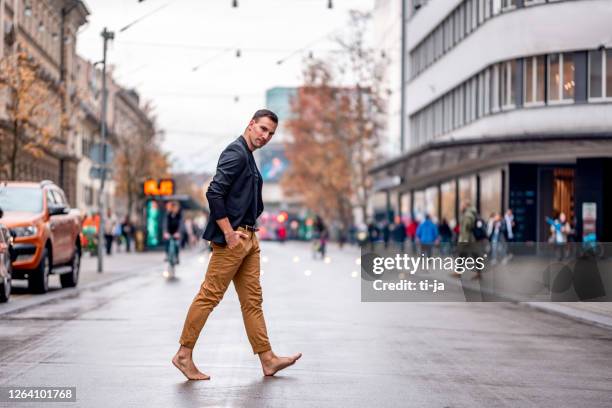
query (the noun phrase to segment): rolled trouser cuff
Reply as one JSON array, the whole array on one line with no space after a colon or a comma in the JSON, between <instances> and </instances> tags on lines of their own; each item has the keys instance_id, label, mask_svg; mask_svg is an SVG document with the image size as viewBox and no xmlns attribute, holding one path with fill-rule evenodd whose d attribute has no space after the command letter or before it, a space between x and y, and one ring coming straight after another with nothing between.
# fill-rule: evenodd
<instances>
[{"instance_id":1,"label":"rolled trouser cuff","mask_svg":"<svg viewBox=\"0 0 612 408\"><path fill-rule=\"evenodd\" d=\"M271 351L271 347L270 344L265 344L265 345L254 347L253 346L253 350L254 354L259 354L267 351Z\"/></svg>"},{"instance_id":2,"label":"rolled trouser cuff","mask_svg":"<svg viewBox=\"0 0 612 408\"><path fill-rule=\"evenodd\" d=\"M191 349L193 349L195 346L196 341L186 341L182 339L179 342L181 346Z\"/></svg>"}]
</instances>

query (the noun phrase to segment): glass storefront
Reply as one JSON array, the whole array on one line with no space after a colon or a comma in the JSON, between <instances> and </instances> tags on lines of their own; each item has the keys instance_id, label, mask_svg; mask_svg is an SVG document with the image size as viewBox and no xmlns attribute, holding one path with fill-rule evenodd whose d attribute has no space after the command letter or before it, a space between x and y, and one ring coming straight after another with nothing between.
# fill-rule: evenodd
<instances>
[{"instance_id":1,"label":"glass storefront","mask_svg":"<svg viewBox=\"0 0 612 408\"><path fill-rule=\"evenodd\" d=\"M411 198L411 194L408 192L401 194L400 203L400 215L405 218L410 218L411 211L410 204Z\"/></svg>"},{"instance_id":2,"label":"glass storefront","mask_svg":"<svg viewBox=\"0 0 612 408\"><path fill-rule=\"evenodd\" d=\"M420 223L424 218L426 210L426 198L424 189L414 192L414 205L413 212L415 219Z\"/></svg>"},{"instance_id":3,"label":"glass storefront","mask_svg":"<svg viewBox=\"0 0 612 408\"><path fill-rule=\"evenodd\" d=\"M441 184L441 215L442 219L446 219L452 229L456 224L456 216L455 212L456 208L456 181L452 180Z\"/></svg>"},{"instance_id":4,"label":"glass storefront","mask_svg":"<svg viewBox=\"0 0 612 408\"><path fill-rule=\"evenodd\" d=\"M476 204L476 185L477 183L475 175L470 175L459 179L459 201L460 207L462 202L469 201L474 207Z\"/></svg>"},{"instance_id":5,"label":"glass storefront","mask_svg":"<svg viewBox=\"0 0 612 408\"><path fill-rule=\"evenodd\" d=\"M480 173L480 212L483 218L488 219L492 213L502 213L502 171L498 169L496 170Z\"/></svg>"},{"instance_id":6,"label":"glass storefront","mask_svg":"<svg viewBox=\"0 0 612 408\"><path fill-rule=\"evenodd\" d=\"M434 223L438 222L439 193L437 186L433 186L425 189L426 211L426 215L429 215Z\"/></svg>"}]
</instances>

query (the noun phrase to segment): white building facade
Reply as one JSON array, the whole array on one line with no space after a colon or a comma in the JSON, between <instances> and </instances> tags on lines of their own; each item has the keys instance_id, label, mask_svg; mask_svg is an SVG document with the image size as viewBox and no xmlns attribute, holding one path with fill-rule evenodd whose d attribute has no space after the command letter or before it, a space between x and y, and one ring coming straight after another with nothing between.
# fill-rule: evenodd
<instances>
[{"instance_id":1,"label":"white building facade","mask_svg":"<svg viewBox=\"0 0 612 408\"><path fill-rule=\"evenodd\" d=\"M408 0L405 33L405 105L404 110L405 130L402 154L373 169L377 177L393 175L401 177L401 184L391 190L394 211L419 218L429 213L436 220L447 219L451 224L458 223L460 202L470 200L483 216L513 208L517 220L519 241L542 241L547 239L548 229L545 218L564 212L575 227L578 240L589 231L583 229L583 208L596 209L596 234L599 239L611 238L612 214L603 210L612 206L612 32L612 2L607 0L440 0L418 1Z\"/></svg>"}]
</instances>

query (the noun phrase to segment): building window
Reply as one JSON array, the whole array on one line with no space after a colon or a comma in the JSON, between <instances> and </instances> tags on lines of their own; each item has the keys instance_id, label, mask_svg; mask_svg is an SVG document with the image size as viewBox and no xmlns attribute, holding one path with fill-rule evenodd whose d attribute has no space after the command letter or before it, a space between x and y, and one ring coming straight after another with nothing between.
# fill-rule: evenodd
<instances>
[{"instance_id":1,"label":"building window","mask_svg":"<svg viewBox=\"0 0 612 408\"><path fill-rule=\"evenodd\" d=\"M466 6L465 8L465 3L462 3L459 7L459 34L460 38L458 39L462 40L465 36L467 30L466 29L466 23L465 12Z\"/></svg>"},{"instance_id":2,"label":"building window","mask_svg":"<svg viewBox=\"0 0 612 408\"><path fill-rule=\"evenodd\" d=\"M503 109L511 109L515 107L515 98L516 66L516 61L513 60L499 64L500 78L499 85L500 89L499 93L500 105Z\"/></svg>"},{"instance_id":3,"label":"building window","mask_svg":"<svg viewBox=\"0 0 612 408\"><path fill-rule=\"evenodd\" d=\"M516 6L516 0L502 0L502 8L504 11L515 8Z\"/></svg>"},{"instance_id":4,"label":"building window","mask_svg":"<svg viewBox=\"0 0 612 408\"><path fill-rule=\"evenodd\" d=\"M486 69L484 72L483 85L483 89L481 93L481 97L483 100L483 109L484 115L490 114L491 110L490 81L491 81L490 76L490 69Z\"/></svg>"},{"instance_id":5,"label":"building window","mask_svg":"<svg viewBox=\"0 0 612 408\"><path fill-rule=\"evenodd\" d=\"M479 9L479 0L472 0L472 11L471 18L472 30L476 30L479 24L479 13L478 15Z\"/></svg>"},{"instance_id":6,"label":"building window","mask_svg":"<svg viewBox=\"0 0 612 408\"><path fill-rule=\"evenodd\" d=\"M528 57L524 61L524 101L525 105L532 105L544 103L545 83L545 56Z\"/></svg>"},{"instance_id":7,"label":"building window","mask_svg":"<svg viewBox=\"0 0 612 408\"><path fill-rule=\"evenodd\" d=\"M548 100L551 102L570 101L573 99L575 86L574 77L575 66L574 68L573 55L570 53L565 53L561 54L551 54L548 58L548 85L549 89L548 94Z\"/></svg>"},{"instance_id":8,"label":"building window","mask_svg":"<svg viewBox=\"0 0 612 408\"><path fill-rule=\"evenodd\" d=\"M589 98L594 99L612 98L612 51L608 49L609 50L598 50L589 52Z\"/></svg>"},{"instance_id":9,"label":"building window","mask_svg":"<svg viewBox=\"0 0 612 408\"><path fill-rule=\"evenodd\" d=\"M499 111L500 107L499 101L500 99L499 91L500 89L499 82L500 84L499 69L499 65L493 65L491 68L491 83L490 87L491 93L490 91L491 101L491 112L495 113L495 112Z\"/></svg>"},{"instance_id":10,"label":"building window","mask_svg":"<svg viewBox=\"0 0 612 408\"><path fill-rule=\"evenodd\" d=\"M487 20L491 17L492 13L491 6L492 4L490 0L483 0L484 4L484 19Z\"/></svg>"},{"instance_id":11,"label":"building window","mask_svg":"<svg viewBox=\"0 0 612 408\"><path fill-rule=\"evenodd\" d=\"M484 99L483 95L484 87L484 72L482 72L478 74L478 95L477 102L478 106L477 113L477 117L480 117L484 116Z\"/></svg>"},{"instance_id":12,"label":"building window","mask_svg":"<svg viewBox=\"0 0 612 408\"><path fill-rule=\"evenodd\" d=\"M598 50L589 52L589 98L602 98L604 94L604 80L603 75L605 63L604 52Z\"/></svg>"},{"instance_id":13,"label":"building window","mask_svg":"<svg viewBox=\"0 0 612 408\"><path fill-rule=\"evenodd\" d=\"M502 8L502 0L492 0L492 15L496 15L500 13Z\"/></svg>"},{"instance_id":14,"label":"building window","mask_svg":"<svg viewBox=\"0 0 612 408\"><path fill-rule=\"evenodd\" d=\"M464 102L463 87L459 85L454 91L454 127L457 128L464 125Z\"/></svg>"},{"instance_id":15,"label":"building window","mask_svg":"<svg viewBox=\"0 0 612 408\"><path fill-rule=\"evenodd\" d=\"M573 54L569 53L565 53L561 55L562 59L562 64L563 86L563 100L573 100L574 96L575 86L575 68L573 58Z\"/></svg>"},{"instance_id":16,"label":"building window","mask_svg":"<svg viewBox=\"0 0 612 408\"><path fill-rule=\"evenodd\" d=\"M446 133L453 129L453 104L452 93L448 93L444 98L444 127L443 132Z\"/></svg>"},{"instance_id":17,"label":"building window","mask_svg":"<svg viewBox=\"0 0 612 408\"><path fill-rule=\"evenodd\" d=\"M444 23L444 51L446 52L450 50L452 48L453 44L453 24L452 26L453 21L452 16L448 18L447 18Z\"/></svg>"},{"instance_id":18,"label":"building window","mask_svg":"<svg viewBox=\"0 0 612 408\"><path fill-rule=\"evenodd\" d=\"M605 66L606 78L606 97L611 98L612 98L612 51L608 50L606 52Z\"/></svg>"}]
</instances>

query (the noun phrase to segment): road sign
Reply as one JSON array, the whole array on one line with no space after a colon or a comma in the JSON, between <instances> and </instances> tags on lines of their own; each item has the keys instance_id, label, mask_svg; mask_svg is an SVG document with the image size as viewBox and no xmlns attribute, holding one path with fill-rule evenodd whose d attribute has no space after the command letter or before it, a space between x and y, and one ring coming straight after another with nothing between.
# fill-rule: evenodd
<instances>
[{"instance_id":1,"label":"road sign","mask_svg":"<svg viewBox=\"0 0 612 408\"><path fill-rule=\"evenodd\" d=\"M96 166L92 166L90 169L89 175L91 179L101 179L104 169L103 167ZM109 179L112 175L112 170L108 168L106 170L106 179Z\"/></svg>"},{"instance_id":2,"label":"road sign","mask_svg":"<svg viewBox=\"0 0 612 408\"><path fill-rule=\"evenodd\" d=\"M112 148L112 146L108 143L96 143L91 146L90 153L89 157L95 162L99 164L111 164L114 158L114 154Z\"/></svg>"}]
</instances>

